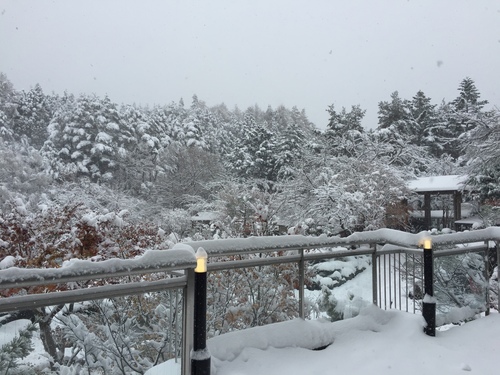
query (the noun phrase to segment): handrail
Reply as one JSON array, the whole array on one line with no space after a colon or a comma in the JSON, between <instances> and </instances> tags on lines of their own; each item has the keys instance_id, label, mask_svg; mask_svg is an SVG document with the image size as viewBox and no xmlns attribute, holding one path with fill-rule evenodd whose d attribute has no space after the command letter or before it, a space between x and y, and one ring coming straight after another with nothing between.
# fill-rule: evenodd
<instances>
[{"instance_id":1,"label":"handrail","mask_svg":"<svg viewBox=\"0 0 500 375\"><path fill-rule=\"evenodd\" d=\"M135 275L169 271L191 268L195 268L196 264L196 259L193 252L186 248L179 248L167 250L148 250L142 256L135 259L113 259L97 262L87 260L73 259L64 267L58 268L39 269L11 267L0 271L0 289L4 289L60 283Z\"/></svg>"},{"instance_id":2,"label":"handrail","mask_svg":"<svg viewBox=\"0 0 500 375\"><path fill-rule=\"evenodd\" d=\"M322 260L327 259L338 258L347 256L366 255L374 254L374 249L355 249L353 250L345 250L328 252L296 254L292 255L283 255L276 257L257 258L226 261L215 261L208 264L208 271L216 271L240 268L244 268L267 265L291 263L296 263L302 260L307 261Z\"/></svg>"},{"instance_id":3,"label":"handrail","mask_svg":"<svg viewBox=\"0 0 500 375\"><path fill-rule=\"evenodd\" d=\"M364 244L387 244L409 248L416 248L420 246L422 240L431 237L434 248L456 244L489 241L500 241L500 227L492 227L471 232L434 235L427 231L414 234L386 228L373 231L355 233L347 237L328 237L324 235L316 237L298 235L270 237L256 237L185 242L179 245L192 247L195 251L199 246L204 248L209 257L236 255L240 254L259 253L288 250L298 250L331 247L354 246ZM179 246L175 244L174 249Z\"/></svg>"},{"instance_id":4,"label":"handrail","mask_svg":"<svg viewBox=\"0 0 500 375\"><path fill-rule=\"evenodd\" d=\"M435 258L453 255L456 255L465 253L482 252L487 251L489 247L487 245L483 244L484 245L480 245L461 247L450 249L440 249L434 252L433 256Z\"/></svg>"},{"instance_id":5,"label":"handrail","mask_svg":"<svg viewBox=\"0 0 500 375\"><path fill-rule=\"evenodd\" d=\"M184 287L187 282L186 276L171 278L155 281L148 281L128 283L124 284L108 285L84 289L25 295L21 296L15 296L0 299L0 313L32 309L43 307L94 300L141 294L151 292L159 292L167 289L180 288Z\"/></svg>"},{"instance_id":6,"label":"handrail","mask_svg":"<svg viewBox=\"0 0 500 375\"><path fill-rule=\"evenodd\" d=\"M314 260L334 258L343 256L366 255L375 253L407 252L420 253L421 249L417 248L423 238L429 236L429 232L413 234L390 229L380 229L375 231L355 233L345 238L321 236L317 237L296 235L290 236L257 237L200 241L179 243L169 250L148 250L142 256L135 259L113 259L97 262L73 259L65 267L46 269L25 269L14 267L0 270L0 289L14 288L125 276L192 269L197 265L194 251L202 246L210 257L226 256L279 251L285 251L343 247L332 251L297 255L283 255L276 259L264 258L262 262L270 264L295 262L299 260ZM462 250L454 249L439 250L439 246L492 240L500 242L500 227L493 227L472 232L447 234L432 237L434 248L437 248L436 255L472 251L475 247L467 247ZM209 263L209 269L237 268L231 265L238 263L250 265L262 264L257 260L237 260L233 261ZM348 250L346 246L361 245L386 244L377 250L373 247ZM484 248L480 245L478 252Z\"/></svg>"}]
</instances>

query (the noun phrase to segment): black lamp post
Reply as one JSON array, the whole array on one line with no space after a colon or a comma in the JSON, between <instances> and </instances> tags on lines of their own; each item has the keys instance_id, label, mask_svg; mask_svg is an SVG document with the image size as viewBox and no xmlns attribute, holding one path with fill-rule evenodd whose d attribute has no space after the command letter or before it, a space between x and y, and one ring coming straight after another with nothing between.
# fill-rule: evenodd
<instances>
[{"instance_id":1,"label":"black lamp post","mask_svg":"<svg viewBox=\"0 0 500 375\"><path fill-rule=\"evenodd\" d=\"M425 297L424 295L422 310L423 316L427 324L423 331L430 336L435 336L436 320L436 302L433 293L433 256L432 241L429 237L423 240L423 246L424 252L423 256L424 270L424 287Z\"/></svg>"},{"instance_id":2,"label":"black lamp post","mask_svg":"<svg viewBox=\"0 0 500 375\"><path fill-rule=\"evenodd\" d=\"M194 307L194 331L193 350L191 353L191 375L210 375L211 356L206 346L206 309L207 275L207 259L208 257L206 251L201 247L196 251L197 266L195 269L195 284Z\"/></svg>"}]
</instances>

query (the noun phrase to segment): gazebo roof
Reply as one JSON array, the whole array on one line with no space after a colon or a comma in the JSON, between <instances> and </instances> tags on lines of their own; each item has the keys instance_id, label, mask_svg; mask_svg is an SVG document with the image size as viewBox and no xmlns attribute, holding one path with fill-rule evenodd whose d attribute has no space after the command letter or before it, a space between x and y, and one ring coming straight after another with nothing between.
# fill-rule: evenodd
<instances>
[{"instance_id":1,"label":"gazebo roof","mask_svg":"<svg viewBox=\"0 0 500 375\"><path fill-rule=\"evenodd\" d=\"M191 221L212 221L217 219L218 218L218 214L217 212L209 211L202 211L200 212L199 212L194 216L191 217Z\"/></svg>"},{"instance_id":2,"label":"gazebo roof","mask_svg":"<svg viewBox=\"0 0 500 375\"><path fill-rule=\"evenodd\" d=\"M412 191L419 193L435 192L439 193L460 191L466 189L465 183L468 177L469 176L463 175L445 175L443 176L437 176L421 177L414 180L408 182L408 188Z\"/></svg>"}]
</instances>

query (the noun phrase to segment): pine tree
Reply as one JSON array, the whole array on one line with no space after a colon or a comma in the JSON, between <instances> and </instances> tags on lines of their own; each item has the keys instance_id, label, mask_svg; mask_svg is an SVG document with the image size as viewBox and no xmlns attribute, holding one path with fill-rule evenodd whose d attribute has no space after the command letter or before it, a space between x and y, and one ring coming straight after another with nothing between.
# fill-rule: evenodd
<instances>
[{"instance_id":1,"label":"pine tree","mask_svg":"<svg viewBox=\"0 0 500 375\"><path fill-rule=\"evenodd\" d=\"M16 106L15 102L16 92L12 84L9 80L5 74L0 72L0 110L4 112L6 116L10 119L14 117L16 110Z\"/></svg>"},{"instance_id":2,"label":"pine tree","mask_svg":"<svg viewBox=\"0 0 500 375\"><path fill-rule=\"evenodd\" d=\"M53 114L49 97L44 94L40 85L36 83L35 87L27 92L21 92L16 101L17 109L17 115L13 122L12 128L15 134L19 136L23 136L27 137L31 145L38 149L42 147L47 138L47 129Z\"/></svg>"},{"instance_id":3,"label":"pine tree","mask_svg":"<svg viewBox=\"0 0 500 375\"><path fill-rule=\"evenodd\" d=\"M114 181L119 187L136 195L140 194L141 188L141 184L154 181L161 170L160 164L159 155L163 149L158 133L152 127L152 122L144 111L134 106L127 105L120 108L120 116L122 123L121 130L119 134L120 144L118 155L117 166L118 166Z\"/></svg>"},{"instance_id":4,"label":"pine tree","mask_svg":"<svg viewBox=\"0 0 500 375\"><path fill-rule=\"evenodd\" d=\"M35 330L36 332L36 325L31 322L26 328L19 330L19 334L10 341L4 344L0 348L0 371L2 375L15 374L23 374L30 373L30 368L25 367L18 372L20 366L19 365L18 361L28 355L33 350L32 337Z\"/></svg>"},{"instance_id":5,"label":"pine tree","mask_svg":"<svg viewBox=\"0 0 500 375\"><path fill-rule=\"evenodd\" d=\"M466 133L462 139L462 144L465 148L465 153L464 158L467 164L466 168L469 176L468 185L475 188L480 194L482 200L490 200L492 203L500 199L500 111L497 109L481 114L475 119L472 130Z\"/></svg>"},{"instance_id":6,"label":"pine tree","mask_svg":"<svg viewBox=\"0 0 500 375\"><path fill-rule=\"evenodd\" d=\"M409 103L409 108L408 112L410 129L409 130L410 142L418 146L427 146L432 143L432 139L430 139L430 130L434 125L436 121L435 105L431 105L431 99L426 96L422 91L418 91Z\"/></svg>"},{"instance_id":7,"label":"pine tree","mask_svg":"<svg viewBox=\"0 0 500 375\"><path fill-rule=\"evenodd\" d=\"M487 100L479 100L480 94L474 82L471 78L467 77L460 83L458 90L460 92L458 97L451 102L457 112L470 113L479 113L488 102Z\"/></svg>"},{"instance_id":8,"label":"pine tree","mask_svg":"<svg viewBox=\"0 0 500 375\"><path fill-rule=\"evenodd\" d=\"M248 165L246 173L249 177L270 181L277 181L277 168L275 156L275 136L273 132L268 129L263 123L259 123L253 128L247 128L246 141L246 146L251 158L251 163Z\"/></svg>"},{"instance_id":9,"label":"pine tree","mask_svg":"<svg viewBox=\"0 0 500 375\"><path fill-rule=\"evenodd\" d=\"M344 106L339 114L335 109L333 104L328 107L327 111L330 115L330 119L325 132L325 136L328 142L330 152L334 155L339 156L343 155L348 156L355 156L358 152L358 146L360 142L362 142L364 135L364 130L361 123L366 111L361 109L359 105L353 105L350 112L347 112Z\"/></svg>"},{"instance_id":10,"label":"pine tree","mask_svg":"<svg viewBox=\"0 0 500 375\"><path fill-rule=\"evenodd\" d=\"M14 133L11 128L9 119L8 118L4 111L0 109L0 141L5 141L3 142L15 140L14 139Z\"/></svg>"},{"instance_id":11,"label":"pine tree","mask_svg":"<svg viewBox=\"0 0 500 375\"><path fill-rule=\"evenodd\" d=\"M378 107L379 107L378 116L379 119L378 124L379 124L378 129L383 129L388 128L407 118L407 107L406 102L399 97L398 91L396 91L391 94L391 101L389 102L385 101L379 102Z\"/></svg>"},{"instance_id":12,"label":"pine tree","mask_svg":"<svg viewBox=\"0 0 500 375\"><path fill-rule=\"evenodd\" d=\"M476 125L476 118L481 115L483 107L489 102L485 100L480 100L480 94L474 82L471 78L467 77L460 84L458 90L460 95L445 107L444 107L447 124L444 137L446 141L446 145L444 151L456 159L462 155L463 151L461 145L460 137L469 131L473 130Z\"/></svg>"},{"instance_id":13,"label":"pine tree","mask_svg":"<svg viewBox=\"0 0 500 375\"><path fill-rule=\"evenodd\" d=\"M48 142L44 146L43 152L51 161L52 172L57 176L86 176L95 182L102 182L111 180L117 168L117 161L120 151L126 149L123 144L127 139L121 139L121 131L123 127L116 105L107 98L101 99L96 96L81 95L76 101L67 100L65 104L54 116L48 128L49 134Z\"/></svg>"},{"instance_id":14,"label":"pine tree","mask_svg":"<svg viewBox=\"0 0 500 375\"><path fill-rule=\"evenodd\" d=\"M273 148L274 144L274 135L267 127L265 123L257 123L254 114L256 108L249 108L245 113L241 126L241 138L237 139L227 157L228 166L235 172L237 176L245 178L251 178L275 181L277 174L276 174Z\"/></svg>"},{"instance_id":15,"label":"pine tree","mask_svg":"<svg viewBox=\"0 0 500 375\"><path fill-rule=\"evenodd\" d=\"M283 127L282 131L279 135L276 144L276 168L278 171L278 176L281 178L288 178L293 174L292 169L294 163L301 159L303 155L303 147L306 139L305 132L307 131L302 114L298 111L297 107L293 107L290 120Z\"/></svg>"},{"instance_id":16,"label":"pine tree","mask_svg":"<svg viewBox=\"0 0 500 375\"><path fill-rule=\"evenodd\" d=\"M254 158L254 149L253 140L251 135L257 126L253 113L247 110L241 120L236 118L233 127L235 134L239 135L232 141L225 156L226 166L232 170L236 175L236 176L245 178L251 176L253 167L255 163Z\"/></svg>"},{"instance_id":17,"label":"pine tree","mask_svg":"<svg viewBox=\"0 0 500 375\"><path fill-rule=\"evenodd\" d=\"M15 92L12 83L8 79L6 75L0 72L0 136L1 140L6 141L10 141L14 139L14 133L12 127L13 118L16 113L15 96Z\"/></svg>"}]
</instances>

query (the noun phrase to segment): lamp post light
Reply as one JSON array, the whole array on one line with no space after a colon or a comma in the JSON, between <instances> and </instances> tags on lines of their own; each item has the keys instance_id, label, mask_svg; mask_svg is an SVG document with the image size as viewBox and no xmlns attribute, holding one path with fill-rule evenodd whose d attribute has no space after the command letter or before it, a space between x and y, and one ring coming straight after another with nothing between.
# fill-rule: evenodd
<instances>
[{"instance_id":1,"label":"lamp post light","mask_svg":"<svg viewBox=\"0 0 500 375\"><path fill-rule=\"evenodd\" d=\"M423 246L424 252L423 256L424 270L424 289L425 295L423 300L422 311L423 316L427 324L423 331L430 336L435 336L436 320L436 300L433 294L433 255L432 242L431 238L425 238L423 241Z\"/></svg>"},{"instance_id":2,"label":"lamp post light","mask_svg":"<svg viewBox=\"0 0 500 375\"><path fill-rule=\"evenodd\" d=\"M208 256L205 250L200 247L196 252L197 265L194 271L195 275L194 316L194 326L193 349L191 353L191 375L210 375L211 357L206 345L206 305L207 283L207 260Z\"/></svg>"}]
</instances>

